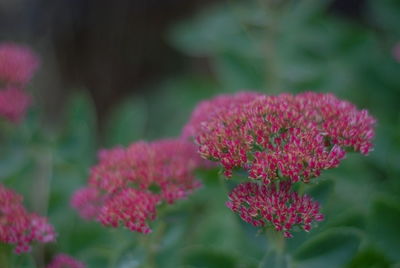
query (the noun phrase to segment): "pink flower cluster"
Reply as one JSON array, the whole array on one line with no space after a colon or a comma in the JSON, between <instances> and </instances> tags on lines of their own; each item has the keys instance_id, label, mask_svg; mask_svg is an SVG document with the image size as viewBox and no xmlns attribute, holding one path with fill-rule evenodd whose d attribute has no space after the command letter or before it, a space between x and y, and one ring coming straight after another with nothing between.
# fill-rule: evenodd
<instances>
[{"instance_id":1,"label":"pink flower cluster","mask_svg":"<svg viewBox=\"0 0 400 268\"><path fill-rule=\"evenodd\" d=\"M0 46L0 115L13 122L17 122L24 117L25 112L30 103L30 96L23 90L38 68L39 64L39 58L27 47L11 43L2 43Z\"/></svg>"},{"instance_id":2,"label":"pink flower cluster","mask_svg":"<svg viewBox=\"0 0 400 268\"><path fill-rule=\"evenodd\" d=\"M56 235L52 226L48 223L46 219L35 214L26 211L22 204L23 198L19 195L0 184L0 242L15 245L14 251L18 254L30 251L31 245L35 241L43 243L46 243L54 241Z\"/></svg>"},{"instance_id":3,"label":"pink flower cluster","mask_svg":"<svg viewBox=\"0 0 400 268\"><path fill-rule=\"evenodd\" d=\"M81 262L77 260L66 254L57 254L53 259L50 264L47 265L46 268L85 268L86 266Z\"/></svg>"},{"instance_id":4,"label":"pink flower cluster","mask_svg":"<svg viewBox=\"0 0 400 268\"><path fill-rule=\"evenodd\" d=\"M319 206L307 196L302 196L290 190L293 184L301 181L308 183L311 179L319 176L323 170L337 167L350 149L366 155L373 149L371 141L374 136L375 119L365 110L359 110L351 103L338 99L334 95L308 92L296 95L284 94L276 96L267 96L254 93L242 93L232 95L224 95L202 103L196 108L182 134L184 138L193 137L198 146L200 155L204 158L218 162L223 166L225 175L231 178L233 170L239 168L245 170L252 182L241 184L235 188L229 196L230 201L226 204L244 220L256 226L266 226L271 225L278 231L282 231L286 237L291 237L290 229L297 224L305 230L310 231L312 221L319 221L324 218L319 212Z\"/></svg>"},{"instance_id":5,"label":"pink flower cluster","mask_svg":"<svg viewBox=\"0 0 400 268\"><path fill-rule=\"evenodd\" d=\"M396 43L392 49L392 54L394 58L397 62L400 62L400 42Z\"/></svg>"},{"instance_id":6,"label":"pink flower cluster","mask_svg":"<svg viewBox=\"0 0 400 268\"><path fill-rule=\"evenodd\" d=\"M91 169L88 187L78 190L74 195L71 201L72 206L77 209L82 217L88 219L95 218L107 226L117 227L121 224L133 231L149 234L151 230L147 222L156 219L156 206L162 202L170 204L177 200L185 197L202 184L194 178L194 170L203 165L203 161L196 153L195 146L189 142L177 139L168 139L150 143L146 142L138 142L131 145L127 148L118 148L100 151L99 156L99 163Z\"/></svg>"},{"instance_id":7,"label":"pink flower cluster","mask_svg":"<svg viewBox=\"0 0 400 268\"><path fill-rule=\"evenodd\" d=\"M31 79L33 75L36 71L39 65L39 60L29 47L7 42L0 44L0 81L5 84L11 85L15 85L24 87Z\"/></svg>"},{"instance_id":8,"label":"pink flower cluster","mask_svg":"<svg viewBox=\"0 0 400 268\"><path fill-rule=\"evenodd\" d=\"M18 122L24 115L31 102L31 98L24 90L14 87L11 87L0 90L0 115L6 118L12 122Z\"/></svg>"},{"instance_id":9,"label":"pink flower cluster","mask_svg":"<svg viewBox=\"0 0 400 268\"><path fill-rule=\"evenodd\" d=\"M375 119L370 116L366 110L357 110L355 106L348 102L337 99L334 95L308 92L294 96L287 94L276 96L260 96L247 99L240 104L236 99L238 95L231 96L233 105L220 105L215 110L209 107L203 111L204 104L194 111L194 115L197 119L199 114L203 114L204 119L200 122L191 120L186 129L198 129L194 135L199 147L199 151L203 158L220 162L224 168L226 177L230 177L234 168L242 168L248 171L249 177L253 179L263 179L266 184L280 177L288 177L294 182L301 180L308 182L311 178L319 176L322 170L337 167L345 155L345 150L351 149L366 154L372 149L371 139L374 135L374 128ZM228 97L225 102L229 103Z\"/></svg>"},{"instance_id":10,"label":"pink flower cluster","mask_svg":"<svg viewBox=\"0 0 400 268\"><path fill-rule=\"evenodd\" d=\"M279 231L283 231L285 237L289 238L293 236L289 231L295 226L299 226L306 231L310 231L312 221L322 221L324 217L319 211L319 204L306 195L302 196L295 192L291 191L291 183L287 181L277 183L272 183L268 185L262 185L252 182L240 184L230 193L227 205L231 210L239 214L243 220L257 227L269 225L272 225L275 230Z\"/></svg>"}]
</instances>

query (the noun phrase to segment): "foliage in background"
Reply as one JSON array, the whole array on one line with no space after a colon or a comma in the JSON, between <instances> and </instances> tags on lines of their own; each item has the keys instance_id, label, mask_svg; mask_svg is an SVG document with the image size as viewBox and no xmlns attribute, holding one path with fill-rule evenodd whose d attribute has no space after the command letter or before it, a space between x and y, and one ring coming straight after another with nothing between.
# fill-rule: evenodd
<instances>
[{"instance_id":1,"label":"foliage in background","mask_svg":"<svg viewBox=\"0 0 400 268\"><path fill-rule=\"evenodd\" d=\"M332 93L370 111L378 120L374 151L367 158L351 153L339 168L324 173L319 183L305 189L322 204L326 220L308 234L299 233L287 242L287 261L298 267L390 267L400 264L400 164L400 63L393 58L392 48L400 38L400 5L396 0L369 1L367 19L371 25L362 25L344 18L335 17L326 13L326 2L316 1L293 1L284 6L271 8L260 6L260 1L237 3L233 1L206 10L200 15L173 28L168 38L172 44L188 55L202 58L206 57L214 74L213 79L187 74L169 78L155 89L142 96L133 96L120 105L114 112L105 133L107 148L119 144L126 145L138 139L150 140L178 135L197 102L218 93L236 91L242 89L255 89L268 94L283 92L295 93L307 90ZM121 229L115 230L104 229L97 223L82 221L68 205L72 192L86 183L89 168L95 161L96 146L95 139L96 120L93 106L88 95L77 95L69 105L67 123L62 131L55 133L41 127L39 112L31 111L26 121L19 126L3 125L0 170L0 180L25 196L27 207L40 212L48 211L49 219L59 234L56 244L48 246L50 251L65 252L86 263L88 267L246 267L257 267L266 254L272 254L264 235L242 221L225 206L227 191L233 187L214 170L200 173L205 186L189 198L161 211L158 221L152 225L153 234L145 236ZM27 256L14 260L21 267L32 267L32 260ZM261 267L274 267L273 256L262 262ZM38 192L44 199L49 195L49 202L37 202Z\"/></svg>"}]
</instances>

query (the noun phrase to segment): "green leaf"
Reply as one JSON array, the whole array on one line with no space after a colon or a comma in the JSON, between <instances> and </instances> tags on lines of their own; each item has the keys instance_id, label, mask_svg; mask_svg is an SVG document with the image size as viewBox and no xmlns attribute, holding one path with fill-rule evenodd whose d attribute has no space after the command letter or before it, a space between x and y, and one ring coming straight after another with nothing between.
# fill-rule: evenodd
<instances>
[{"instance_id":1,"label":"green leaf","mask_svg":"<svg viewBox=\"0 0 400 268\"><path fill-rule=\"evenodd\" d=\"M383 0L379 1L368 1L370 5L371 17L374 21L376 23L380 26L386 28L386 30L391 31L398 34L399 30L398 26L400 22L400 2L396 0Z\"/></svg>"},{"instance_id":2,"label":"green leaf","mask_svg":"<svg viewBox=\"0 0 400 268\"><path fill-rule=\"evenodd\" d=\"M184 257L183 264L190 267L203 268L218 268L223 267L230 268L237 267L236 263L237 263L234 257L222 251L209 249L195 249L188 252Z\"/></svg>"},{"instance_id":3,"label":"green leaf","mask_svg":"<svg viewBox=\"0 0 400 268\"><path fill-rule=\"evenodd\" d=\"M213 81L196 76L190 75L169 79L164 82L147 96L146 97L148 101L148 119L146 123L146 139L156 139L179 136L183 127L188 121L192 112L194 107L202 100L209 98L219 89Z\"/></svg>"},{"instance_id":4,"label":"green leaf","mask_svg":"<svg viewBox=\"0 0 400 268\"><path fill-rule=\"evenodd\" d=\"M321 205L325 203L328 199L332 193L334 189L334 185L335 185L333 180L321 180L320 178L316 178L317 182L317 183L313 185L308 189L307 190L307 194L312 197L315 201L319 202Z\"/></svg>"},{"instance_id":5,"label":"green leaf","mask_svg":"<svg viewBox=\"0 0 400 268\"><path fill-rule=\"evenodd\" d=\"M354 227L360 229L365 229L366 221L366 216L358 211L357 211L353 209L349 209L346 211L344 211L344 213L339 215L335 215L329 223L328 222L326 228L339 227L344 227L342 226L350 227Z\"/></svg>"},{"instance_id":6,"label":"green leaf","mask_svg":"<svg viewBox=\"0 0 400 268\"><path fill-rule=\"evenodd\" d=\"M147 108L146 103L144 99L139 97L135 97L126 100L114 110L108 122L105 135L106 135L106 144L109 146L122 145L126 146L135 141L143 138L147 119Z\"/></svg>"},{"instance_id":7,"label":"green leaf","mask_svg":"<svg viewBox=\"0 0 400 268\"><path fill-rule=\"evenodd\" d=\"M391 263L390 263L385 255L378 251L372 248L366 248L358 253L346 266L346 268L386 268L390 267Z\"/></svg>"},{"instance_id":8,"label":"green leaf","mask_svg":"<svg viewBox=\"0 0 400 268\"><path fill-rule=\"evenodd\" d=\"M339 267L348 262L351 257L355 254L360 243L360 234L356 229L350 228L334 228L319 234L306 242L294 253L294 260L298 265L298 267L305 267L309 268L314 267Z\"/></svg>"},{"instance_id":9,"label":"green leaf","mask_svg":"<svg viewBox=\"0 0 400 268\"><path fill-rule=\"evenodd\" d=\"M383 199L383 198L377 200L374 202L368 228L374 241L380 249L384 252L394 260L399 261L400 259L399 251L400 249L400 206L398 201L387 198Z\"/></svg>"},{"instance_id":10,"label":"green leaf","mask_svg":"<svg viewBox=\"0 0 400 268\"><path fill-rule=\"evenodd\" d=\"M19 172L26 166L29 164L29 155L27 149L22 146L17 146L13 144L13 146L3 146L0 155L0 179L2 180L9 177L14 175Z\"/></svg>"},{"instance_id":11,"label":"green leaf","mask_svg":"<svg viewBox=\"0 0 400 268\"><path fill-rule=\"evenodd\" d=\"M238 53L230 53L226 52L221 54L215 58L215 71L221 83L225 89L232 91L247 89L253 90L263 88L265 85L265 62L264 58L251 59L242 55L238 55Z\"/></svg>"},{"instance_id":12,"label":"green leaf","mask_svg":"<svg viewBox=\"0 0 400 268\"><path fill-rule=\"evenodd\" d=\"M228 8L223 4L215 8L206 10L193 19L177 25L170 31L169 38L171 43L180 50L190 55L197 56L205 56L223 51L230 50L236 51L237 53L256 54L260 55L260 45L255 49L256 42L253 41L244 28L241 20L242 16L235 13L232 9Z\"/></svg>"},{"instance_id":13,"label":"green leaf","mask_svg":"<svg viewBox=\"0 0 400 268\"><path fill-rule=\"evenodd\" d=\"M57 160L77 163L82 166L88 166L91 162L96 144L96 128L95 111L94 106L89 96L84 94L77 94L72 97L67 110L67 120L63 134L59 139L57 144L59 150L56 155Z\"/></svg>"}]
</instances>

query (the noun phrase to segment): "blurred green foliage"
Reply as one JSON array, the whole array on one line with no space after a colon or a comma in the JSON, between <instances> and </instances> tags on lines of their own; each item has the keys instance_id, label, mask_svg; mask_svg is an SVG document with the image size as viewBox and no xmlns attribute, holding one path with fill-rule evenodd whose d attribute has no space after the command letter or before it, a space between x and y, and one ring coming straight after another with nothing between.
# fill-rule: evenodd
<instances>
[{"instance_id":1,"label":"blurred green foliage","mask_svg":"<svg viewBox=\"0 0 400 268\"><path fill-rule=\"evenodd\" d=\"M294 233L295 238L287 240L284 263L290 267L397 267L400 263L400 63L395 61L391 53L392 46L400 39L400 2L394 0L368 1L367 25L328 14L326 1L288 1L286 5L275 7L264 6L261 1L232 1L204 10L201 14L174 27L168 37L172 45L192 57L207 58L214 78L188 73L169 78L144 95L131 97L119 105L113 113L103 134L105 146L126 145L140 139L150 140L178 135L194 107L199 101L217 94L246 89L257 90L270 94L285 92L295 93L308 90L332 93L370 111L378 120L374 152L367 157L350 154L339 168L326 172L305 190L321 203L326 219L309 233ZM68 205L72 192L85 184L89 168L96 160L96 119L93 105L88 96L79 93L70 101L65 127L56 133L41 127L39 112L32 111L26 121L18 127L3 125L0 171L1 181L24 194L28 208L43 214L47 212L59 235L56 244L46 246L50 253L65 252L85 262L90 267L273 267L266 259L270 246L266 235L242 221L225 206L228 185L216 170L198 173L203 179L204 186L189 198L170 207L163 207L150 235L145 236L120 229L103 228L100 224L82 221ZM29 256L14 260L21 267L33 267ZM47 197L49 201L37 202L37 194Z\"/></svg>"}]
</instances>

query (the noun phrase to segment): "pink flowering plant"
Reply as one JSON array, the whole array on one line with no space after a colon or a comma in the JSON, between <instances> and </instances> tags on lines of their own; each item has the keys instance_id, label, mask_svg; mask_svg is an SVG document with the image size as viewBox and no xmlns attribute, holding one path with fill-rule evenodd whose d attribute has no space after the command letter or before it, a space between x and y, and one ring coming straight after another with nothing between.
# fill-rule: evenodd
<instances>
[{"instance_id":1,"label":"pink flowering plant","mask_svg":"<svg viewBox=\"0 0 400 268\"><path fill-rule=\"evenodd\" d=\"M241 220L258 231L253 238L265 233L269 251L257 261L263 264L270 262L272 251L280 261L285 255L284 239L296 239L302 232L309 233L325 220L324 207L307 190L309 186L318 185L326 170L337 168L350 151L368 155L373 149L374 130L376 121L366 110L360 110L354 105L331 94L308 92L295 95L289 94L267 95L259 92L243 91L237 93L220 95L208 100L202 100L193 111L177 138L130 142L125 146L116 146L109 149L100 149L97 154L97 162L89 168L90 160L82 167L89 174L85 184L81 179L72 183L62 202L58 206L64 207L69 203L79 227L74 231L65 232L65 225L58 223L54 228L47 218L27 211L22 203L23 198L12 190L1 185L0 239L2 243L16 254L29 254L36 246L41 253L35 260L36 266L80 268L86 265L78 259L80 254L72 249L78 246L57 248L70 236L78 236L81 227L96 230L98 238L107 234L108 240L128 245L115 252L117 260L124 259L125 247L132 248L132 244L145 250L142 262L145 266L156 267L160 244L184 225L186 229L181 238L191 237L192 229L208 224L200 221L203 205L211 202L224 208L220 210L233 225L236 213ZM31 100L22 88L33 74L24 69L25 79L10 79L11 75L4 75L3 104L0 108L7 119L15 122L20 120ZM216 181L220 180L217 169L226 180L224 184L231 190L211 194ZM54 156L66 149L41 144L49 156ZM79 250L84 251L96 246L96 242L90 243L86 238ZM36 68L32 61L25 59L24 64L33 72ZM52 191L42 191L51 200ZM74 156L76 165L79 161L79 152ZM32 155L39 158L38 165L43 154ZM207 214L212 211L213 207L207 207ZM22 52L18 59L28 56ZM88 132L86 143L93 133ZM110 228L120 235L114 236ZM72 252L71 256L60 252Z\"/></svg>"},{"instance_id":2,"label":"pink flowering plant","mask_svg":"<svg viewBox=\"0 0 400 268\"><path fill-rule=\"evenodd\" d=\"M56 234L52 225L47 222L47 219L32 213L27 212L22 203L23 197L9 189L6 188L2 185L0 185L0 242L2 243L9 244L14 246L14 252L17 254L25 253L31 250L31 244L35 242L46 243L53 242L56 238Z\"/></svg>"},{"instance_id":3,"label":"pink flowering plant","mask_svg":"<svg viewBox=\"0 0 400 268\"><path fill-rule=\"evenodd\" d=\"M106 226L117 227L121 224L130 230L146 234L152 231L147 222L155 220L156 216L156 207L163 203L172 204L177 200L185 198L202 184L194 177L194 171L203 165L202 161L196 153L195 146L189 142L177 139L167 139L154 142L139 142L132 144L127 148L116 148L109 150L102 150L99 154L99 163L91 169L88 187L77 190L70 202L84 219L94 219Z\"/></svg>"},{"instance_id":4,"label":"pink flowering plant","mask_svg":"<svg viewBox=\"0 0 400 268\"><path fill-rule=\"evenodd\" d=\"M399 134L399 71L396 8L388 5L389 1L370 1L365 20L375 12L385 12L365 25L373 25L373 31L337 18L332 19L327 2L309 1L265 0L230 3L232 10L218 4L174 26L166 35L170 46L186 56L185 71L159 80L146 64L137 68L138 85L124 84L118 58L110 69L104 67L110 56L103 45L98 58L89 63L84 51L77 51L76 55L64 54L57 47L64 39L58 39L48 51L46 42L37 44L41 51L20 42L0 41L0 268L127 268L174 268L179 267L206 268L321 268L396 267L400 265ZM126 61L147 60L143 51L132 51ZM72 38L86 39L84 30ZM108 107L102 96L113 96ZM150 76L151 87L140 80ZM155 61L164 51L159 51L150 58ZM136 87L144 88L128 94L127 90ZM119 79L107 70L114 68ZM84 67L68 70L77 63ZM119 89L126 89L118 100ZM116 36L131 30L127 27ZM47 101L58 100L47 107Z\"/></svg>"},{"instance_id":5,"label":"pink flowering plant","mask_svg":"<svg viewBox=\"0 0 400 268\"><path fill-rule=\"evenodd\" d=\"M308 183L320 176L322 171L337 167L349 150L367 155L372 149L375 119L365 110L359 110L349 102L340 100L331 94L321 94L309 92L297 95L283 94L276 96L261 96L255 93L239 93L232 96L222 96L200 104L193 113L192 118L183 131L183 136L187 136L189 130L199 148L198 151L203 158L219 162L223 168L225 177L230 178L234 169L243 169L251 182L240 184L230 193L227 205L231 210L239 214L243 220L257 227L270 226L283 233L286 238L292 237L292 228L297 225L306 232L310 231L313 222L323 220L323 216L320 212L319 204L306 195L300 195L290 188L298 182Z\"/></svg>"},{"instance_id":6,"label":"pink flowering plant","mask_svg":"<svg viewBox=\"0 0 400 268\"><path fill-rule=\"evenodd\" d=\"M39 67L40 61L38 57L30 48L26 46L8 42L0 43L0 115L9 121L14 122L19 122L24 116L27 109L30 104L30 95L26 93L25 88L28 84Z\"/></svg>"},{"instance_id":7,"label":"pink flowering plant","mask_svg":"<svg viewBox=\"0 0 400 268\"><path fill-rule=\"evenodd\" d=\"M87 266L81 262L66 254L64 254L60 253L53 258L50 264L47 265L46 268L84 268Z\"/></svg>"},{"instance_id":8,"label":"pink flowering plant","mask_svg":"<svg viewBox=\"0 0 400 268\"><path fill-rule=\"evenodd\" d=\"M33 140L26 139L26 135L31 137L38 134L33 131L21 132L20 125L24 125L25 116L32 101L31 94L26 91L32 79L40 64L39 56L29 46L8 42L0 42L0 117L14 125L1 124L1 139L3 152L1 161L6 163L1 167L0 198L0 267L47 267L82 268L86 265L65 254L58 254L51 263L47 265L45 259L46 247L57 244L58 232L48 217L46 217L49 190L46 185L48 177L41 175L34 177L33 185L31 180L16 178L14 173L25 167L17 165L17 170L3 170L11 163L7 163L7 157L12 156L15 149L21 145L23 158L18 160L23 163L34 162L39 165L43 160L42 152L37 152L34 148L42 147L47 148L42 144L31 144ZM8 186L24 189L24 196ZM30 174L38 171L28 169ZM46 198L37 198L42 195ZM33 197L29 196L30 192ZM38 159L38 161L31 160Z\"/></svg>"}]
</instances>

